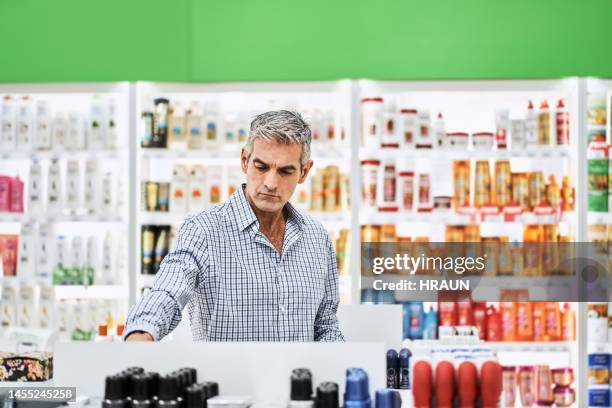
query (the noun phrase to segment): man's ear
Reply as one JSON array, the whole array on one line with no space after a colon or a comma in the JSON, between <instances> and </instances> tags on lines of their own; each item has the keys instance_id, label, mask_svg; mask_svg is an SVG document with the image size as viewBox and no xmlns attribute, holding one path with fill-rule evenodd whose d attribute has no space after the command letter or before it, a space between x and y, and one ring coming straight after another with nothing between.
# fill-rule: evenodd
<instances>
[{"instance_id":1,"label":"man's ear","mask_svg":"<svg viewBox=\"0 0 612 408\"><path fill-rule=\"evenodd\" d=\"M246 174L248 165L248 155L244 147L241 150L241 168L244 174Z\"/></svg>"},{"instance_id":2,"label":"man's ear","mask_svg":"<svg viewBox=\"0 0 612 408\"><path fill-rule=\"evenodd\" d=\"M305 180L307 177L307 176L313 165L313 161L311 160L310 159L304 167L303 167L302 171L298 184L302 184Z\"/></svg>"}]
</instances>

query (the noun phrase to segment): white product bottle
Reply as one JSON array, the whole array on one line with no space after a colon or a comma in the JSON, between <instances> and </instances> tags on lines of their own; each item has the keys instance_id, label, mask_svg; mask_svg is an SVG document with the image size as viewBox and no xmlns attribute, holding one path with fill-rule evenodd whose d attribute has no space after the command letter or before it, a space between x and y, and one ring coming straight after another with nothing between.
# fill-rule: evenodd
<instances>
[{"instance_id":1,"label":"white product bottle","mask_svg":"<svg viewBox=\"0 0 612 408\"><path fill-rule=\"evenodd\" d=\"M191 177L189 181L189 198L188 211L191 213L199 212L206 208L209 199L208 195L207 176L206 169L202 166L197 165L192 167L191 172Z\"/></svg>"},{"instance_id":2,"label":"white product bottle","mask_svg":"<svg viewBox=\"0 0 612 408\"><path fill-rule=\"evenodd\" d=\"M187 197L189 172L187 168L183 165L176 165L173 170L173 177L171 182L170 199L170 211L177 214L185 214L188 210L188 201Z\"/></svg>"},{"instance_id":3,"label":"white product bottle","mask_svg":"<svg viewBox=\"0 0 612 408\"><path fill-rule=\"evenodd\" d=\"M108 149L113 150L118 149L120 145L117 124L117 119L116 102L114 98L109 99L108 112L108 132L107 145Z\"/></svg>"},{"instance_id":4,"label":"white product bottle","mask_svg":"<svg viewBox=\"0 0 612 408\"><path fill-rule=\"evenodd\" d=\"M434 148L445 148L447 147L445 143L446 139L446 135L445 122L441 111L437 116L433 124Z\"/></svg>"},{"instance_id":5,"label":"white product bottle","mask_svg":"<svg viewBox=\"0 0 612 408\"><path fill-rule=\"evenodd\" d=\"M425 110L421 110L418 112L419 118L419 131L417 135L416 144L416 148L432 148L435 140L432 140L429 111Z\"/></svg>"},{"instance_id":6,"label":"white product bottle","mask_svg":"<svg viewBox=\"0 0 612 408\"><path fill-rule=\"evenodd\" d=\"M38 161L34 160L30 167L30 173L28 185L28 213L31 218L42 214L44 210L42 190L42 172L40 164Z\"/></svg>"},{"instance_id":7,"label":"white product bottle","mask_svg":"<svg viewBox=\"0 0 612 408\"><path fill-rule=\"evenodd\" d=\"M25 223L22 227L19 239L19 248L18 252L19 260L17 274L20 278L27 280L34 277L34 273L36 261L35 248L36 247L35 242L34 226L29 223Z\"/></svg>"},{"instance_id":8,"label":"white product bottle","mask_svg":"<svg viewBox=\"0 0 612 408\"><path fill-rule=\"evenodd\" d=\"M49 167L48 183L47 188L47 213L50 215L57 215L61 213L63 206L63 195L62 182L59 163L57 159L53 159Z\"/></svg>"},{"instance_id":9,"label":"white product bottle","mask_svg":"<svg viewBox=\"0 0 612 408\"><path fill-rule=\"evenodd\" d=\"M38 309L36 292L36 288L28 284L23 284L19 290L18 326L24 328L34 328L38 326L38 321L36 313Z\"/></svg>"},{"instance_id":10,"label":"white product bottle","mask_svg":"<svg viewBox=\"0 0 612 408\"><path fill-rule=\"evenodd\" d=\"M204 137L202 129L202 110L200 105L197 101L193 101L187 113L186 120L186 127L188 135L188 148L197 150L203 148L203 137Z\"/></svg>"},{"instance_id":11,"label":"white product bottle","mask_svg":"<svg viewBox=\"0 0 612 408\"><path fill-rule=\"evenodd\" d=\"M43 99L38 99L36 106L36 121L35 130L34 147L38 150L49 150L51 147L51 118L47 101Z\"/></svg>"},{"instance_id":12,"label":"white product bottle","mask_svg":"<svg viewBox=\"0 0 612 408\"><path fill-rule=\"evenodd\" d=\"M106 216L113 216L115 213L115 195L116 193L115 182L112 172L106 172L103 177L102 184L102 213Z\"/></svg>"},{"instance_id":13,"label":"white product bottle","mask_svg":"<svg viewBox=\"0 0 612 408\"><path fill-rule=\"evenodd\" d=\"M23 96L19 104L17 119L17 150L23 152L28 152L32 150L33 119L32 108L32 100L27 96Z\"/></svg>"},{"instance_id":14,"label":"white product bottle","mask_svg":"<svg viewBox=\"0 0 612 408\"><path fill-rule=\"evenodd\" d=\"M97 96L93 98L90 111L89 124L89 132L88 149L92 151L102 150L106 148L106 126L107 122L101 98Z\"/></svg>"},{"instance_id":15,"label":"white product bottle","mask_svg":"<svg viewBox=\"0 0 612 408\"><path fill-rule=\"evenodd\" d=\"M390 147L395 148L399 147L399 141L397 117L397 111L395 101L391 99L387 99L384 103L383 123L382 138L381 145L388 148Z\"/></svg>"},{"instance_id":16,"label":"white product bottle","mask_svg":"<svg viewBox=\"0 0 612 408\"><path fill-rule=\"evenodd\" d=\"M15 113L15 102L12 97L6 95L3 100L0 118L1 119L0 136L0 152L6 153L10 153L15 151L17 147L16 138Z\"/></svg>"},{"instance_id":17,"label":"white product bottle","mask_svg":"<svg viewBox=\"0 0 612 408\"><path fill-rule=\"evenodd\" d=\"M42 329L51 329L55 327L55 290L54 286L48 285L43 285L40 289L40 300L38 312L39 322L39 327Z\"/></svg>"},{"instance_id":18,"label":"white product bottle","mask_svg":"<svg viewBox=\"0 0 612 408\"><path fill-rule=\"evenodd\" d=\"M224 131L224 146L231 146L237 143L237 130L236 115L232 112L226 112L224 115L224 121L223 125Z\"/></svg>"},{"instance_id":19,"label":"white product bottle","mask_svg":"<svg viewBox=\"0 0 612 408\"><path fill-rule=\"evenodd\" d=\"M68 130L67 137L66 150L77 151L86 150L85 129L81 115L75 112L71 112L68 116Z\"/></svg>"},{"instance_id":20,"label":"white product bottle","mask_svg":"<svg viewBox=\"0 0 612 408\"><path fill-rule=\"evenodd\" d=\"M205 137L205 143L206 147L214 148L218 147L220 143L219 126L219 105L215 102L209 102L205 104L204 111Z\"/></svg>"},{"instance_id":21,"label":"white product bottle","mask_svg":"<svg viewBox=\"0 0 612 408\"><path fill-rule=\"evenodd\" d=\"M85 177L84 200L84 206L86 210L89 214L94 214L99 211L98 206L99 199L99 195L98 164L96 160L88 160L86 163Z\"/></svg>"},{"instance_id":22,"label":"white product bottle","mask_svg":"<svg viewBox=\"0 0 612 408\"><path fill-rule=\"evenodd\" d=\"M51 226L48 224L41 224L39 228L39 233L38 237L36 254L37 260L37 267L36 274L39 278L46 279L51 277L53 261L53 254L51 236Z\"/></svg>"},{"instance_id":23,"label":"white product bottle","mask_svg":"<svg viewBox=\"0 0 612 408\"><path fill-rule=\"evenodd\" d=\"M83 245L83 241L82 237L77 235L72 238L71 247L71 254L69 266L71 267L74 272L79 271L79 275L83 277L82 271L84 270L85 257ZM82 281L81 284L86 284L86 281Z\"/></svg>"},{"instance_id":24,"label":"white product bottle","mask_svg":"<svg viewBox=\"0 0 612 408\"><path fill-rule=\"evenodd\" d=\"M81 179L79 162L75 160L69 160L67 163L66 190L66 208L68 213L76 214L81 206Z\"/></svg>"},{"instance_id":25,"label":"white product bottle","mask_svg":"<svg viewBox=\"0 0 612 408\"><path fill-rule=\"evenodd\" d=\"M223 169L219 166L211 166L206 169L206 184L208 188L206 195L208 206L219 204L221 202L223 194L223 182L222 177ZM194 179L198 180L197 183L200 184L202 179L203 169L196 170L196 176L192 171L192 184L194 183Z\"/></svg>"},{"instance_id":26,"label":"white product bottle","mask_svg":"<svg viewBox=\"0 0 612 408\"><path fill-rule=\"evenodd\" d=\"M324 118L322 112L318 109L313 109L310 121L311 127L311 134L313 146L317 150L325 148L325 139Z\"/></svg>"},{"instance_id":27,"label":"white product bottle","mask_svg":"<svg viewBox=\"0 0 612 408\"><path fill-rule=\"evenodd\" d=\"M339 139L339 133L337 132L337 128L335 120L334 111L328 110L324 115L324 128L325 132L324 139L327 146L332 148L336 146Z\"/></svg>"},{"instance_id":28,"label":"white product bottle","mask_svg":"<svg viewBox=\"0 0 612 408\"><path fill-rule=\"evenodd\" d=\"M111 233L107 232L105 236L103 244L102 259L102 280L104 284L111 285L115 283L116 278L115 263L115 254L113 250L113 237Z\"/></svg>"},{"instance_id":29,"label":"white product bottle","mask_svg":"<svg viewBox=\"0 0 612 408\"><path fill-rule=\"evenodd\" d=\"M383 98L365 98L361 100L362 112L362 128L363 146L371 148L376 148L380 147L383 128Z\"/></svg>"},{"instance_id":30,"label":"white product bottle","mask_svg":"<svg viewBox=\"0 0 612 408\"><path fill-rule=\"evenodd\" d=\"M93 284L100 284L102 281L102 269L100 265L99 251L98 246L98 240L96 236L93 235L88 237L87 242L87 251L85 265L86 263L86 274L90 274L93 278Z\"/></svg>"},{"instance_id":31,"label":"white product bottle","mask_svg":"<svg viewBox=\"0 0 612 408\"><path fill-rule=\"evenodd\" d=\"M227 189L226 198L229 198L236 191L241 188L242 183L244 179L244 176L240 167L238 166L229 166L225 169L227 169Z\"/></svg>"},{"instance_id":32,"label":"white product bottle","mask_svg":"<svg viewBox=\"0 0 612 408\"><path fill-rule=\"evenodd\" d=\"M129 273L128 268L128 256L127 252L128 250L127 239L125 235L120 235L118 245L117 252L116 250L117 258L117 267L116 284L122 284L124 280L124 277L127 277Z\"/></svg>"},{"instance_id":33,"label":"white product bottle","mask_svg":"<svg viewBox=\"0 0 612 408\"><path fill-rule=\"evenodd\" d=\"M17 312L18 308L17 303L17 293L15 287L11 285L6 281L0 289L1 289L0 316L0 327L13 326L17 326Z\"/></svg>"},{"instance_id":34,"label":"white product bottle","mask_svg":"<svg viewBox=\"0 0 612 408\"><path fill-rule=\"evenodd\" d=\"M249 130L249 124L247 116L245 112L239 112L237 120L237 133L238 143L242 146L245 144L248 138Z\"/></svg>"},{"instance_id":35,"label":"white product bottle","mask_svg":"<svg viewBox=\"0 0 612 408\"><path fill-rule=\"evenodd\" d=\"M56 237L55 254L55 270L59 270L62 271L68 267L68 263L67 261L69 256L68 245L67 241L65 236L61 235Z\"/></svg>"},{"instance_id":36,"label":"white product bottle","mask_svg":"<svg viewBox=\"0 0 612 408\"><path fill-rule=\"evenodd\" d=\"M51 147L53 151L58 152L64 151L67 143L68 123L67 115L63 112L59 112L55 114L53 121L52 130Z\"/></svg>"},{"instance_id":37,"label":"white product bottle","mask_svg":"<svg viewBox=\"0 0 612 408\"><path fill-rule=\"evenodd\" d=\"M185 110L183 106L180 102L176 102L172 108L172 111L169 120L168 147L174 150L187 150L187 139Z\"/></svg>"},{"instance_id":38,"label":"white product bottle","mask_svg":"<svg viewBox=\"0 0 612 408\"><path fill-rule=\"evenodd\" d=\"M525 119L525 144L527 148L532 148L538 146L538 123L537 114L534 109L532 101L530 99L528 106L528 108Z\"/></svg>"}]
</instances>

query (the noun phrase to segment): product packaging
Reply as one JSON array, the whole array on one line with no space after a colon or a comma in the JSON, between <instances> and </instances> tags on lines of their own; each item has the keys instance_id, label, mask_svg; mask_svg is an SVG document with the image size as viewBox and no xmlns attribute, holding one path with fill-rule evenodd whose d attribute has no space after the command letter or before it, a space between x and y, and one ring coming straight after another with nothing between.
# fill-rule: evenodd
<instances>
[{"instance_id":1,"label":"product packaging","mask_svg":"<svg viewBox=\"0 0 612 408\"><path fill-rule=\"evenodd\" d=\"M18 354L7 352L0 352L0 381L46 381L53 378L53 353L49 352L35 351Z\"/></svg>"}]
</instances>

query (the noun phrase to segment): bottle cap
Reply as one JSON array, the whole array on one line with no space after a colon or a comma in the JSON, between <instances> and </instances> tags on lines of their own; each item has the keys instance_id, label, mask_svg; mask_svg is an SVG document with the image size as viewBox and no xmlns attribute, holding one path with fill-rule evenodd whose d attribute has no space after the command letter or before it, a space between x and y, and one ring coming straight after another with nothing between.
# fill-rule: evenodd
<instances>
[{"instance_id":1,"label":"bottle cap","mask_svg":"<svg viewBox=\"0 0 612 408\"><path fill-rule=\"evenodd\" d=\"M401 408L401 399L400 394L396 391L389 389L381 389L376 391L375 400L375 408Z\"/></svg>"},{"instance_id":2,"label":"bottle cap","mask_svg":"<svg viewBox=\"0 0 612 408\"><path fill-rule=\"evenodd\" d=\"M204 382L197 385L199 385L204 390L206 399L212 398L219 395L219 390L218 383L214 382Z\"/></svg>"},{"instance_id":3,"label":"bottle cap","mask_svg":"<svg viewBox=\"0 0 612 408\"><path fill-rule=\"evenodd\" d=\"M134 366L126 369L125 372L132 374L141 374L145 372L145 371L142 367Z\"/></svg>"},{"instance_id":4,"label":"bottle cap","mask_svg":"<svg viewBox=\"0 0 612 408\"><path fill-rule=\"evenodd\" d=\"M190 375L190 385L198 383L197 382L197 369L196 369L192 367L186 367L181 370L187 371Z\"/></svg>"},{"instance_id":5,"label":"bottle cap","mask_svg":"<svg viewBox=\"0 0 612 408\"><path fill-rule=\"evenodd\" d=\"M105 391L104 398L107 400L120 400L126 398L126 389L125 384L126 380L124 376L120 374L116 374L118 375L107 376L105 380Z\"/></svg>"},{"instance_id":6,"label":"bottle cap","mask_svg":"<svg viewBox=\"0 0 612 408\"><path fill-rule=\"evenodd\" d=\"M310 370L303 368L297 368L292 371L291 378L291 395L290 399L293 401L304 401L311 400L313 395L312 382L312 376Z\"/></svg>"},{"instance_id":7,"label":"bottle cap","mask_svg":"<svg viewBox=\"0 0 612 408\"><path fill-rule=\"evenodd\" d=\"M404 348L400 350L399 355L399 364L400 368L408 368L409 366L409 360L411 356L411 353L409 349Z\"/></svg>"},{"instance_id":8,"label":"bottle cap","mask_svg":"<svg viewBox=\"0 0 612 408\"><path fill-rule=\"evenodd\" d=\"M339 397L338 384L331 382L323 382L317 387L316 406L318 408L339 408Z\"/></svg>"},{"instance_id":9,"label":"bottle cap","mask_svg":"<svg viewBox=\"0 0 612 408\"><path fill-rule=\"evenodd\" d=\"M393 368L398 369L399 367L399 360L398 353L393 349L389 349L387 352L386 356L387 362L387 368Z\"/></svg>"},{"instance_id":10,"label":"bottle cap","mask_svg":"<svg viewBox=\"0 0 612 408\"><path fill-rule=\"evenodd\" d=\"M158 394L159 378L160 377L159 373L155 372L149 372L148 374L150 375L151 379L152 392L154 396L157 396Z\"/></svg>"},{"instance_id":11,"label":"bottle cap","mask_svg":"<svg viewBox=\"0 0 612 408\"><path fill-rule=\"evenodd\" d=\"M153 395L153 378L150 374L144 373L139 374L132 374L130 381L130 390L129 394L133 400L140 401L151 400Z\"/></svg>"},{"instance_id":12,"label":"bottle cap","mask_svg":"<svg viewBox=\"0 0 612 408\"><path fill-rule=\"evenodd\" d=\"M344 398L345 401L369 401L370 399L367 373L362 368L348 368L346 372L346 384Z\"/></svg>"},{"instance_id":13,"label":"bottle cap","mask_svg":"<svg viewBox=\"0 0 612 408\"><path fill-rule=\"evenodd\" d=\"M160 376L158 382L158 396L159 400L164 401L172 401L177 399L178 393L178 378L174 375L170 374L165 376Z\"/></svg>"},{"instance_id":14,"label":"bottle cap","mask_svg":"<svg viewBox=\"0 0 612 408\"><path fill-rule=\"evenodd\" d=\"M196 385L192 385L185 390L185 408L201 408L205 406L205 400L206 402L205 394L204 390L200 387Z\"/></svg>"}]
</instances>

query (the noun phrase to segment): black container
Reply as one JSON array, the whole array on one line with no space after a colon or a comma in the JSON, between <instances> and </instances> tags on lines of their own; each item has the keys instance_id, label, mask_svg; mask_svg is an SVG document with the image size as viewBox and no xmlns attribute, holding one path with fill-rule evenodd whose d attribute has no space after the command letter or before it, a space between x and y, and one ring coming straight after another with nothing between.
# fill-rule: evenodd
<instances>
[{"instance_id":1,"label":"black container","mask_svg":"<svg viewBox=\"0 0 612 408\"><path fill-rule=\"evenodd\" d=\"M105 382L105 390L104 399L102 402L102 408L129 408L129 403L127 397L127 376L121 374L106 377Z\"/></svg>"},{"instance_id":2,"label":"black container","mask_svg":"<svg viewBox=\"0 0 612 408\"><path fill-rule=\"evenodd\" d=\"M131 404L132 408L154 408L155 404L153 397L153 376L146 373L136 374L131 376L130 385L130 395L132 399Z\"/></svg>"},{"instance_id":3,"label":"black container","mask_svg":"<svg viewBox=\"0 0 612 408\"><path fill-rule=\"evenodd\" d=\"M180 405L179 397L178 392L178 379L176 375L169 374L165 376L160 376L158 382L158 394L157 407L179 407Z\"/></svg>"},{"instance_id":4,"label":"black container","mask_svg":"<svg viewBox=\"0 0 612 408\"><path fill-rule=\"evenodd\" d=\"M339 391L338 384L331 382L325 382L320 384L317 388L316 398L315 405L316 408L339 408Z\"/></svg>"},{"instance_id":5,"label":"black container","mask_svg":"<svg viewBox=\"0 0 612 408\"><path fill-rule=\"evenodd\" d=\"M290 399L293 401L305 401L312 400L313 393L312 382L312 375L309 369L303 368L297 368L292 371L291 378L291 394Z\"/></svg>"}]
</instances>

